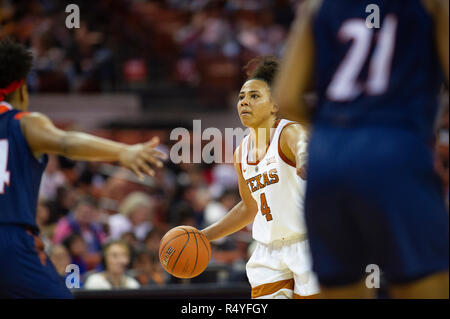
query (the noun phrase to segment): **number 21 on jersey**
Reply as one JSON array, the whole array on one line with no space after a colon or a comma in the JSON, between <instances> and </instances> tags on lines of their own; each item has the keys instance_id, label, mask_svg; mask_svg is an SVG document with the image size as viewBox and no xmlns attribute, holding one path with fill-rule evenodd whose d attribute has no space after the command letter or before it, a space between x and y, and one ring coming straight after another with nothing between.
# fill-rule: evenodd
<instances>
[{"instance_id":1,"label":"number 21 on jersey","mask_svg":"<svg viewBox=\"0 0 450 319\"><path fill-rule=\"evenodd\" d=\"M0 140L0 194L4 194L5 185L9 186L10 180L10 173L7 169L8 155L8 146L9 148L8 140L4 139Z\"/></svg>"},{"instance_id":2,"label":"number 21 on jersey","mask_svg":"<svg viewBox=\"0 0 450 319\"><path fill-rule=\"evenodd\" d=\"M395 45L395 39L397 27L397 19L395 15L387 15L384 21L383 26L376 38L374 31L366 26L365 21L361 19L350 19L343 23L338 33L338 40L344 43L352 40L350 48L333 77L327 90L327 97L331 100L339 102L351 101L362 93L370 95L381 95L387 90L389 83L390 71ZM370 60L368 77L365 83L359 83L358 77L370 53L372 44L375 37L377 44L373 55Z\"/></svg>"}]
</instances>

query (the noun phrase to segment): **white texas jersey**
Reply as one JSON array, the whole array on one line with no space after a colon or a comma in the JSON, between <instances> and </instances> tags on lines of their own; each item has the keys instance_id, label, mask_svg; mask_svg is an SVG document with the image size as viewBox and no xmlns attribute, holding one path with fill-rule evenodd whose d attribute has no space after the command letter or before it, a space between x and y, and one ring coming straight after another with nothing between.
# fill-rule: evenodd
<instances>
[{"instance_id":1,"label":"white texas jersey","mask_svg":"<svg viewBox=\"0 0 450 319\"><path fill-rule=\"evenodd\" d=\"M275 127L270 144L265 155L260 161L255 162L251 157L253 153L249 150L253 147L249 134L244 138L241 144L241 168L243 176L247 183L249 189L258 206L258 212L254 220L252 233L254 239L264 244L268 244L280 240L289 240L307 235L304 219L304 199L306 182L297 175L295 164L285 157L281 150L279 143L282 130L287 126L296 123L282 119L277 122Z\"/></svg>"}]
</instances>

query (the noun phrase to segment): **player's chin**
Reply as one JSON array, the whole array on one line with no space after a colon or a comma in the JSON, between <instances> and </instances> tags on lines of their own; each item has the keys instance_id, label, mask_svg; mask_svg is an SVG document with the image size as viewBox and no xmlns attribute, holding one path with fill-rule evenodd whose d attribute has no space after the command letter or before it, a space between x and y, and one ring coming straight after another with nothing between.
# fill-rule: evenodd
<instances>
[{"instance_id":1,"label":"player's chin","mask_svg":"<svg viewBox=\"0 0 450 319\"><path fill-rule=\"evenodd\" d=\"M252 117L250 115L246 114L242 115L239 115L242 125L246 127L252 127L252 122L253 124Z\"/></svg>"}]
</instances>

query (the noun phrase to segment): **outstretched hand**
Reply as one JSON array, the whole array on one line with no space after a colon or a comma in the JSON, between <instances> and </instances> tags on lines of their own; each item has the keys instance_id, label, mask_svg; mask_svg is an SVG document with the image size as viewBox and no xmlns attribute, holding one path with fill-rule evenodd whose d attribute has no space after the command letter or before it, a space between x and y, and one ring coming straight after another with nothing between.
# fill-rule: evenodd
<instances>
[{"instance_id":1,"label":"outstretched hand","mask_svg":"<svg viewBox=\"0 0 450 319\"><path fill-rule=\"evenodd\" d=\"M148 174L150 176L154 176L155 172L152 167L160 168L163 167L163 160L167 159L167 155L161 152L154 149L159 143L159 137L154 137L149 142L132 145L127 146L124 150L119 156L119 160L122 165L134 171L134 172L140 180L144 180L144 174Z\"/></svg>"}]
</instances>

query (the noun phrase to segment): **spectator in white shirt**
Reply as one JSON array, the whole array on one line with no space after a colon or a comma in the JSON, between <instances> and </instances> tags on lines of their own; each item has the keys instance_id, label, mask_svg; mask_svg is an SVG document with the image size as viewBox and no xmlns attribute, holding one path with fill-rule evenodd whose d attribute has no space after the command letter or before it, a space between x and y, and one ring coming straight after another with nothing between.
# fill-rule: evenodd
<instances>
[{"instance_id":1,"label":"spectator in white shirt","mask_svg":"<svg viewBox=\"0 0 450 319\"><path fill-rule=\"evenodd\" d=\"M93 274L87 277L84 287L86 289L92 290L96 289L99 290L122 289L136 289L140 287L140 285L135 279L125 274L130 263L130 249L124 242L118 241L113 241L106 245L103 251L104 253L104 257L105 271Z\"/></svg>"},{"instance_id":2,"label":"spectator in white shirt","mask_svg":"<svg viewBox=\"0 0 450 319\"><path fill-rule=\"evenodd\" d=\"M154 202L150 196L143 192L131 192L123 201L119 207L119 213L111 216L108 221L109 227L110 238L114 240L120 239L124 233L133 232L138 240L144 240L147 234L153 227L152 221Z\"/></svg>"}]
</instances>

